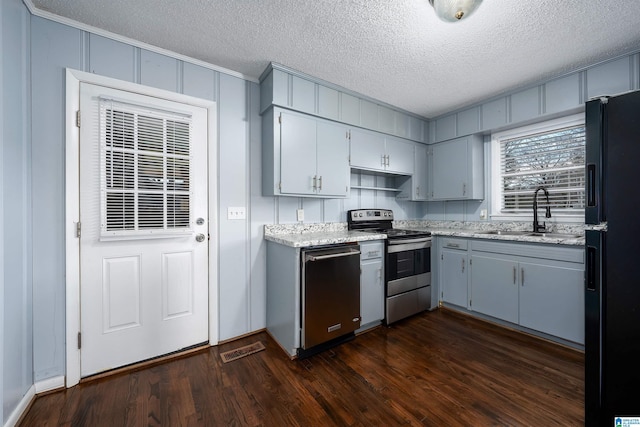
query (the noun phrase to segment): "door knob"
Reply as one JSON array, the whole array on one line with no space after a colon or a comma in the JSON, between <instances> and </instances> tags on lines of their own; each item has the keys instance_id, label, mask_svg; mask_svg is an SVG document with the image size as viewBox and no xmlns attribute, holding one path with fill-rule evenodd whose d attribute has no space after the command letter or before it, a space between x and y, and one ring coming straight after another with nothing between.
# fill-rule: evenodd
<instances>
[{"instance_id":1,"label":"door knob","mask_svg":"<svg viewBox=\"0 0 640 427\"><path fill-rule=\"evenodd\" d=\"M196 240L197 242L201 242L205 241L206 238L204 234L201 233L196 235Z\"/></svg>"}]
</instances>

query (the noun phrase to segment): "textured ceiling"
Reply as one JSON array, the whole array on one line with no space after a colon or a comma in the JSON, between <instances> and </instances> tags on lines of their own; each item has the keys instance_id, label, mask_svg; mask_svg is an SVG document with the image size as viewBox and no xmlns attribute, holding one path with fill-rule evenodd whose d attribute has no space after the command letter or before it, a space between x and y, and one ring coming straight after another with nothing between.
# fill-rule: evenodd
<instances>
[{"instance_id":1,"label":"textured ceiling","mask_svg":"<svg viewBox=\"0 0 640 427\"><path fill-rule=\"evenodd\" d=\"M457 24L438 21L428 0L70 0L24 0L28 5L46 13L50 13L235 71L254 79L273 61L423 116L430 118L515 88L530 84L626 53L640 49L640 0L485 0L475 14Z\"/></svg>"}]
</instances>

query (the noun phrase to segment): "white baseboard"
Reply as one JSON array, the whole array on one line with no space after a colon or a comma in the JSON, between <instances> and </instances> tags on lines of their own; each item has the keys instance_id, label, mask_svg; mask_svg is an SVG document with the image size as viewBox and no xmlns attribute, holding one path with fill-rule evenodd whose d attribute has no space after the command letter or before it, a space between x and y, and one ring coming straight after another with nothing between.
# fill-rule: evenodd
<instances>
[{"instance_id":1,"label":"white baseboard","mask_svg":"<svg viewBox=\"0 0 640 427\"><path fill-rule=\"evenodd\" d=\"M35 385L32 385L27 392L23 397L17 406L8 418L3 427L12 427L16 426L18 422L31 403L35 397L36 389Z\"/></svg>"},{"instance_id":2,"label":"white baseboard","mask_svg":"<svg viewBox=\"0 0 640 427\"><path fill-rule=\"evenodd\" d=\"M35 385L35 393L38 394L58 389L61 389L65 387L65 376L59 376L36 382Z\"/></svg>"}]
</instances>

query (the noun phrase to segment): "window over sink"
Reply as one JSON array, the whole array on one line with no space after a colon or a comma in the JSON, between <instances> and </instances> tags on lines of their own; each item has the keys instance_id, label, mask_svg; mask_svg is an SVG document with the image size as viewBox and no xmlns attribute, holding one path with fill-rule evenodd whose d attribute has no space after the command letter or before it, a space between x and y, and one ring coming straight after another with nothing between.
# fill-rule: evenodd
<instances>
[{"instance_id":1,"label":"window over sink","mask_svg":"<svg viewBox=\"0 0 640 427\"><path fill-rule=\"evenodd\" d=\"M576 221L582 220L584 216L585 196L585 135L584 114L570 116L493 134L491 145L491 159L492 217L519 219L529 218L533 215L533 200L536 189L541 186L547 189L553 217ZM547 206L546 198L541 191L538 195L538 205L542 208Z\"/></svg>"}]
</instances>

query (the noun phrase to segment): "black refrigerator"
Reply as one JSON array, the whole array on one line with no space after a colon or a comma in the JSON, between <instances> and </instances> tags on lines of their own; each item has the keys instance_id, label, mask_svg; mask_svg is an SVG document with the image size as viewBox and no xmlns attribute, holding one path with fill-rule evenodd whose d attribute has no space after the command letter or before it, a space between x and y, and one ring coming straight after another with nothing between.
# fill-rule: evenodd
<instances>
[{"instance_id":1,"label":"black refrigerator","mask_svg":"<svg viewBox=\"0 0 640 427\"><path fill-rule=\"evenodd\" d=\"M586 233L585 293L585 426L597 426L640 425L640 90L616 96L595 99L586 102L586 206L585 211Z\"/></svg>"}]
</instances>

